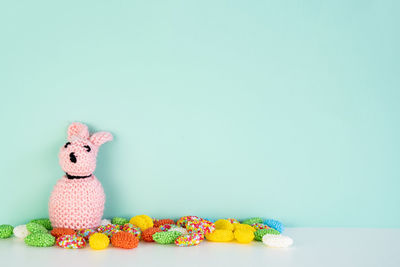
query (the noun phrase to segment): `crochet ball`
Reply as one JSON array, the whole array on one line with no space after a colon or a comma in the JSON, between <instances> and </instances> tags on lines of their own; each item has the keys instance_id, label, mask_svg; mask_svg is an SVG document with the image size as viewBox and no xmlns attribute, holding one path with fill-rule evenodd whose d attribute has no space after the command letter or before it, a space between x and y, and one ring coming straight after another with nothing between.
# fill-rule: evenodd
<instances>
[{"instance_id":1,"label":"crochet ball","mask_svg":"<svg viewBox=\"0 0 400 267\"><path fill-rule=\"evenodd\" d=\"M254 217L243 221L242 224L246 224L250 225L254 223L263 223L263 220L261 218L257 217Z\"/></svg>"},{"instance_id":2,"label":"crochet ball","mask_svg":"<svg viewBox=\"0 0 400 267\"><path fill-rule=\"evenodd\" d=\"M46 228L48 230L52 230L53 228L49 219L47 218L42 218L40 219L36 219L29 221L31 222L39 224Z\"/></svg>"},{"instance_id":3,"label":"crochet ball","mask_svg":"<svg viewBox=\"0 0 400 267\"><path fill-rule=\"evenodd\" d=\"M254 235L253 231L247 230L237 230L235 231L234 232L234 236L236 240L240 243L249 243L253 240L255 235Z\"/></svg>"},{"instance_id":4,"label":"crochet ball","mask_svg":"<svg viewBox=\"0 0 400 267\"><path fill-rule=\"evenodd\" d=\"M5 225L0 225L0 238L3 239L11 237L13 233L13 228L14 230L13 226L4 224Z\"/></svg>"},{"instance_id":5,"label":"crochet ball","mask_svg":"<svg viewBox=\"0 0 400 267\"><path fill-rule=\"evenodd\" d=\"M233 240L234 239L234 235L232 231L230 230L218 229L213 232L205 235L205 236L208 241L219 242L229 242Z\"/></svg>"},{"instance_id":6,"label":"crochet ball","mask_svg":"<svg viewBox=\"0 0 400 267\"><path fill-rule=\"evenodd\" d=\"M97 228L97 232L102 233L110 237L114 234L120 231L120 227L119 225L109 224L104 226L100 226Z\"/></svg>"},{"instance_id":7,"label":"crochet ball","mask_svg":"<svg viewBox=\"0 0 400 267\"><path fill-rule=\"evenodd\" d=\"M264 229L270 229L270 227L264 224L260 223L254 223L250 225L252 226L252 227L257 230Z\"/></svg>"},{"instance_id":8,"label":"crochet ball","mask_svg":"<svg viewBox=\"0 0 400 267\"><path fill-rule=\"evenodd\" d=\"M123 225L129 222L129 220L125 218L119 217L114 217L112 220L112 224L121 225Z\"/></svg>"},{"instance_id":9,"label":"crochet ball","mask_svg":"<svg viewBox=\"0 0 400 267\"><path fill-rule=\"evenodd\" d=\"M161 231L154 234L153 235L153 239L156 243L163 244L170 244L174 243L177 238L183 234L177 231L169 231L165 232Z\"/></svg>"},{"instance_id":10,"label":"crochet ball","mask_svg":"<svg viewBox=\"0 0 400 267\"><path fill-rule=\"evenodd\" d=\"M57 238L64 235L74 235L76 233L73 229L65 228L55 228L51 231L51 235L55 237L56 238Z\"/></svg>"},{"instance_id":11,"label":"crochet ball","mask_svg":"<svg viewBox=\"0 0 400 267\"><path fill-rule=\"evenodd\" d=\"M114 234L111 239L111 242L114 247L122 248L127 249L132 249L137 247L140 240L131 233L121 231Z\"/></svg>"},{"instance_id":12,"label":"crochet ball","mask_svg":"<svg viewBox=\"0 0 400 267\"><path fill-rule=\"evenodd\" d=\"M178 226L174 224L163 224L165 225L161 225L158 227L162 230L160 231L167 231L174 228L177 228Z\"/></svg>"},{"instance_id":13,"label":"crochet ball","mask_svg":"<svg viewBox=\"0 0 400 267\"><path fill-rule=\"evenodd\" d=\"M257 230L255 229L250 225L246 224L245 224L234 224L234 230L249 230L254 232Z\"/></svg>"},{"instance_id":14,"label":"crochet ball","mask_svg":"<svg viewBox=\"0 0 400 267\"><path fill-rule=\"evenodd\" d=\"M141 235L141 231L139 227L132 225L134 224L126 223L128 224L124 224L122 228L122 231L127 232L133 234L136 238L140 239Z\"/></svg>"},{"instance_id":15,"label":"crochet ball","mask_svg":"<svg viewBox=\"0 0 400 267\"><path fill-rule=\"evenodd\" d=\"M143 231L149 228L153 227L153 222L152 218L146 215L138 215L133 217L132 217L129 222L130 223L138 227Z\"/></svg>"},{"instance_id":16,"label":"crochet ball","mask_svg":"<svg viewBox=\"0 0 400 267\"><path fill-rule=\"evenodd\" d=\"M170 219L163 219L159 220L155 220L154 223L154 227L159 227L163 225L167 225L165 224L171 225L175 224L174 220Z\"/></svg>"},{"instance_id":17,"label":"crochet ball","mask_svg":"<svg viewBox=\"0 0 400 267\"><path fill-rule=\"evenodd\" d=\"M187 230L185 228L179 227L173 227L167 230L168 231L177 231L181 233L182 235L186 235L189 234Z\"/></svg>"},{"instance_id":18,"label":"crochet ball","mask_svg":"<svg viewBox=\"0 0 400 267\"><path fill-rule=\"evenodd\" d=\"M234 227L234 226L229 220L221 219L219 220L217 220L214 224L216 229L221 229L233 231Z\"/></svg>"},{"instance_id":19,"label":"crochet ball","mask_svg":"<svg viewBox=\"0 0 400 267\"><path fill-rule=\"evenodd\" d=\"M31 222L29 222L26 226L28 231L31 233L48 233L47 229L43 226L37 223Z\"/></svg>"},{"instance_id":20,"label":"crochet ball","mask_svg":"<svg viewBox=\"0 0 400 267\"><path fill-rule=\"evenodd\" d=\"M290 237L282 235L275 235L267 234L263 236L262 241L263 243L269 247L281 248L285 248L290 246L293 244L293 240Z\"/></svg>"},{"instance_id":21,"label":"crochet ball","mask_svg":"<svg viewBox=\"0 0 400 267\"><path fill-rule=\"evenodd\" d=\"M97 250L101 250L107 248L110 242L109 238L105 234L101 233L96 233L92 235L91 235L89 239L89 244L91 248Z\"/></svg>"},{"instance_id":22,"label":"crochet ball","mask_svg":"<svg viewBox=\"0 0 400 267\"><path fill-rule=\"evenodd\" d=\"M214 231L215 230L215 226L212 222L202 219L199 220L196 220L188 221L186 225L186 228L189 233L198 232L204 234L210 233Z\"/></svg>"},{"instance_id":23,"label":"crochet ball","mask_svg":"<svg viewBox=\"0 0 400 267\"><path fill-rule=\"evenodd\" d=\"M175 243L177 246L184 247L195 246L201 243L204 239L204 235L201 233L191 233L191 234L179 236L180 237L176 238Z\"/></svg>"},{"instance_id":24,"label":"crochet ball","mask_svg":"<svg viewBox=\"0 0 400 267\"><path fill-rule=\"evenodd\" d=\"M24 240L25 244L36 247L50 247L54 245L55 241L55 237L47 233L43 233L37 232L39 233L32 233L27 236Z\"/></svg>"},{"instance_id":25,"label":"crochet ball","mask_svg":"<svg viewBox=\"0 0 400 267\"><path fill-rule=\"evenodd\" d=\"M76 249L85 247L86 243L84 238L80 236L76 235L64 235L57 238L56 243L59 246L63 248L70 249Z\"/></svg>"},{"instance_id":26,"label":"crochet ball","mask_svg":"<svg viewBox=\"0 0 400 267\"><path fill-rule=\"evenodd\" d=\"M96 233L96 231L92 229L78 229L77 231L76 229L76 234L79 236L83 237L86 240L88 240L92 234Z\"/></svg>"},{"instance_id":27,"label":"crochet ball","mask_svg":"<svg viewBox=\"0 0 400 267\"><path fill-rule=\"evenodd\" d=\"M279 221L271 219L267 219L264 223L265 224L272 228L273 228L281 233L284 231L284 227L282 223Z\"/></svg>"},{"instance_id":28,"label":"crochet ball","mask_svg":"<svg viewBox=\"0 0 400 267\"><path fill-rule=\"evenodd\" d=\"M143 241L150 242L154 242L153 235L156 233L161 231L160 228L154 227L152 227L147 229L142 232L142 237Z\"/></svg>"},{"instance_id":29,"label":"crochet ball","mask_svg":"<svg viewBox=\"0 0 400 267\"><path fill-rule=\"evenodd\" d=\"M14 235L18 238L24 239L26 237L30 234L28 230L27 229L26 225L18 225L20 226L16 226L13 231Z\"/></svg>"},{"instance_id":30,"label":"crochet ball","mask_svg":"<svg viewBox=\"0 0 400 267\"><path fill-rule=\"evenodd\" d=\"M268 229L262 229L258 230L254 233L255 237L255 240L258 241L262 241L263 236L267 234L277 235L281 235L280 234L277 230L270 228Z\"/></svg>"},{"instance_id":31,"label":"crochet ball","mask_svg":"<svg viewBox=\"0 0 400 267\"><path fill-rule=\"evenodd\" d=\"M196 216L185 216L183 217L182 217L178 220L176 224L181 227L186 228L188 220L189 221L197 220L196 221L202 219Z\"/></svg>"}]
</instances>

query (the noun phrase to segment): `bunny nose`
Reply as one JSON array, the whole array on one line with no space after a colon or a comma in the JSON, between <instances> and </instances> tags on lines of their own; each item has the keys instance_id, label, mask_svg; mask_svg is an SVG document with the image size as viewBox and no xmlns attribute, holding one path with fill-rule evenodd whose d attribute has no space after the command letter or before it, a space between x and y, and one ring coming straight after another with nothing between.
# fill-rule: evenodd
<instances>
[{"instance_id":1,"label":"bunny nose","mask_svg":"<svg viewBox=\"0 0 400 267\"><path fill-rule=\"evenodd\" d=\"M75 154L74 156L74 152L73 152L69 154L70 160L72 163L76 163L77 160Z\"/></svg>"}]
</instances>

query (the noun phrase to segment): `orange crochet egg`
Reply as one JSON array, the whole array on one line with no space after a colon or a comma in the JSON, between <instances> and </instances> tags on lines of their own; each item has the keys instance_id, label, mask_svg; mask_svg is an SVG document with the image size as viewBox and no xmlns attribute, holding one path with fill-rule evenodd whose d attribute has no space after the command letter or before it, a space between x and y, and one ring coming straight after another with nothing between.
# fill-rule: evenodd
<instances>
[{"instance_id":1,"label":"orange crochet egg","mask_svg":"<svg viewBox=\"0 0 400 267\"><path fill-rule=\"evenodd\" d=\"M66 228L53 228L52 232L51 230L51 235L52 235L56 238L66 235L73 235L77 233L72 229Z\"/></svg>"},{"instance_id":2,"label":"orange crochet egg","mask_svg":"<svg viewBox=\"0 0 400 267\"><path fill-rule=\"evenodd\" d=\"M140 240L131 233L121 231L116 233L111 237L111 242L114 247L122 248L127 249L132 249L137 247Z\"/></svg>"},{"instance_id":3,"label":"orange crochet egg","mask_svg":"<svg viewBox=\"0 0 400 267\"><path fill-rule=\"evenodd\" d=\"M160 219L162 220L158 220L154 221L154 227L159 227L166 224L175 224L175 222L171 219Z\"/></svg>"},{"instance_id":4,"label":"orange crochet egg","mask_svg":"<svg viewBox=\"0 0 400 267\"><path fill-rule=\"evenodd\" d=\"M147 229L142 232L142 237L143 241L150 242L154 242L153 238L153 234L154 234L161 231L161 229L157 227L152 227Z\"/></svg>"}]
</instances>

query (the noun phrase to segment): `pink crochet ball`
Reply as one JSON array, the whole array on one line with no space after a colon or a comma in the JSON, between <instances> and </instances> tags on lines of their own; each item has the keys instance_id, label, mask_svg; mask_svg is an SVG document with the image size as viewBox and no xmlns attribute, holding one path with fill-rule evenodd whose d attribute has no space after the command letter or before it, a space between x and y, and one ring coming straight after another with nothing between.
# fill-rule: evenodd
<instances>
[{"instance_id":1,"label":"pink crochet ball","mask_svg":"<svg viewBox=\"0 0 400 267\"><path fill-rule=\"evenodd\" d=\"M60 227L76 229L87 228L93 228L99 226L103 213L105 201L105 197L103 188L101 184L93 174L96 167L96 159L99 148L104 143L112 140L112 135L107 132L99 132L89 135L88 127L83 124L75 122L70 125L68 129L68 141L61 148L59 154L59 162L65 174L56 184L50 197L49 204L49 217L53 227Z\"/></svg>"}]
</instances>

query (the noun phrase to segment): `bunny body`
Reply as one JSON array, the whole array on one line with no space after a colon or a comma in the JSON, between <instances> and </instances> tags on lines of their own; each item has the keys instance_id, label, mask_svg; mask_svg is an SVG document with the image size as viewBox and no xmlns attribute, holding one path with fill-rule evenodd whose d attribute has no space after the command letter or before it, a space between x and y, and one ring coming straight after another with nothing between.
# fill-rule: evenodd
<instances>
[{"instance_id":1,"label":"bunny body","mask_svg":"<svg viewBox=\"0 0 400 267\"><path fill-rule=\"evenodd\" d=\"M105 201L105 196L103 188L101 184L93 174L96 167L96 158L99 146L104 143L112 140L112 135L107 132L98 132L89 137L89 132L86 125L79 123L73 123L69 126L68 133L68 142L60 149L59 160L61 166L66 175L61 178L55 186L49 200L49 217L53 227L59 227L76 229L87 228L93 228L99 226L103 214Z\"/></svg>"}]
</instances>

